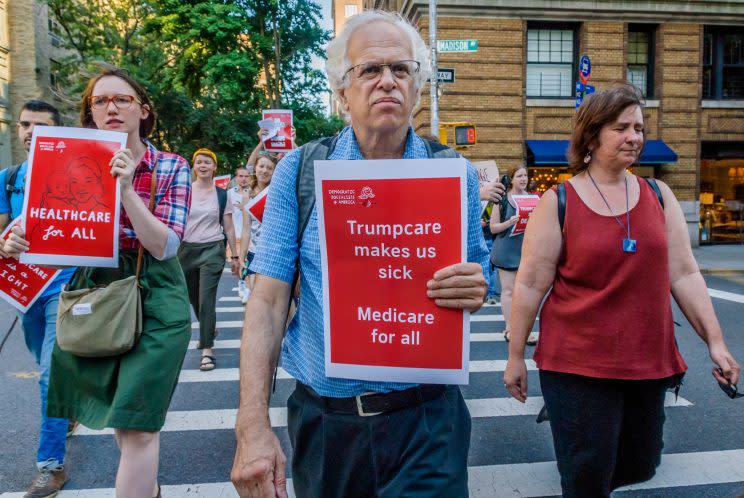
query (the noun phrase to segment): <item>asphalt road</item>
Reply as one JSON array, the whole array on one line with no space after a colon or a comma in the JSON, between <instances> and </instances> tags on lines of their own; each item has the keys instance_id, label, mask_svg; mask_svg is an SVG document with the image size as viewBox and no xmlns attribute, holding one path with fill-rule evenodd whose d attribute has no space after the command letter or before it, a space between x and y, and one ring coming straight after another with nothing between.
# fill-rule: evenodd
<instances>
[{"instance_id":1,"label":"asphalt road","mask_svg":"<svg viewBox=\"0 0 744 498\"><path fill-rule=\"evenodd\" d=\"M542 405L537 372L530 371L529 403L523 406L509 399L500 379L507 355L499 306L486 307L473 317L472 328L470 384L462 388L474 419L469 460L471 497L531 497L560 495L560 488L548 424L535 424L535 415ZM220 330L217 369L209 373L199 372L199 350L189 349L162 436L160 478L165 497L236 497L228 480L234 452L233 424L238 392L238 348L242 307L233 290L235 279L226 272L220 286L218 321ZM744 399L732 401L724 396L709 374L712 366L703 344L675 307L679 347L690 368L677 403L671 395L668 401L664 456L656 478L634 488L615 492L616 497L732 498L744 496ZM38 428L39 405L36 367L24 344L20 327L14 329L0 354L0 477L0 498L20 498L33 477ZM67 466L71 479L60 497L112 497L119 452L111 435L82 428L68 442ZM712 292L713 302L730 347L740 362L744 362L744 274L722 277L705 277ZM291 452L287 436L284 406L295 382L290 378L281 378L271 402L274 427L288 456ZM10 325L14 312L0 306L0 341Z\"/></svg>"}]
</instances>

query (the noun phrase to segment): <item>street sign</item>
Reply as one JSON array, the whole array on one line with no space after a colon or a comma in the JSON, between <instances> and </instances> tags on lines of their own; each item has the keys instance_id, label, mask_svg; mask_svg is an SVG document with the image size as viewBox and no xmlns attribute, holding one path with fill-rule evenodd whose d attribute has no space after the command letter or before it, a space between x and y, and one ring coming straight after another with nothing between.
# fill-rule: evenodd
<instances>
[{"instance_id":1,"label":"street sign","mask_svg":"<svg viewBox=\"0 0 744 498\"><path fill-rule=\"evenodd\" d=\"M591 71L591 63L589 58L587 55L583 55L579 62L579 76L581 83L586 84L590 77Z\"/></svg>"},{"instance_id":2,"label":"street sign","mask_svg":"<svg viewBox=\"0 0 744 498\"><path fill-rule=\"evenodd\" d=\"M438 40L437 45L437 51L443 53L470 52L476 52L478 48L478 39L470 39L468 40Z\"/></svg>"},{"instance_id":3,"label":"street sign","mask_svg":"<svg viewBox=\"0 0 744 498\"><path fill-rule=\"evenodd\" d=\"M438 68L437 72L438 76L438 81L441 83L455 83L455 68Z\"/></svg>"},{"instance_id":4,"label":"street sign","mask_svg":"<svg viewBox=\"0 0 744 498\"><path fill-rule=\"evenodd\" d=\"M476 144L476 133L475 126L471 125L464 126L455 126L455 146L470 146Z\"/></svg>"},{"instance_id":5,"label":"street sign","mask_svg":"<svg viewBox=\"0 0 744 498\"><path fill-rule=\"evenodd\" d=\"M595 87L590 85L585 84L580 82L576 82L576 92L575 96L576 100L576 108L578 109L582 103L585 96L590 94L595 93Z\"/></svg>"}]
</instances>

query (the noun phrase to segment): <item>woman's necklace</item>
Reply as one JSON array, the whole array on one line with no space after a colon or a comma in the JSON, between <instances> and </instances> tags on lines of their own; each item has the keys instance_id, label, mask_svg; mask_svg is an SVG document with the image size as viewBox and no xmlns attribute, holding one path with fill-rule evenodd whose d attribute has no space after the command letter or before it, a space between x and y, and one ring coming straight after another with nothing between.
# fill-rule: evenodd
<instances>
[{"instance_id":1,"label":"woman's necklace","mask_svg":"<svg viewBox=\"0 0 744 498\"><path fill-rule=\"evenodd\" d=\"M626 207L627 227L624 226L619 217L615 215L607 200L599 188L588 169L587 173L590 179L608 208L611 214L620 227L625 231L627 229L627 236L622 243L622 248L625 253L636 253L637 243L635 239L631 239L630 224L629 197L627 181L627 177L624 178L626 199Z\"/></svg>"}]
</instances>

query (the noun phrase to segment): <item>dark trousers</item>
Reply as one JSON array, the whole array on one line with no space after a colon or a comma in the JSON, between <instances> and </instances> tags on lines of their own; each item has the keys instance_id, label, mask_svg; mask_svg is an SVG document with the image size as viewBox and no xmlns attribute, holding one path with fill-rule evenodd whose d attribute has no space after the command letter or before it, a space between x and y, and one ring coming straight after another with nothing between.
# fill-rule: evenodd
<instances>
[{"instance_id":1,"label":"dark trousers","mask_svg":"<svg viewBox=\"0 0 744 498\"><path fill-rule=\"evenodd\" d=\"M612 490L625 485L645 481L653 477L661 459L665 393L672 379L642 380L635 381L591 378L583 376L540 370L541 388L549 416L564 498L609 497Z\"/></svg>"},{"instance_id":2,"label":"dark trousers","mask_svg":"<svg viewBox=\"0 0 744 498\"><path fill-rule=\"evenodd\" d=\"M292 471L293 484L297 498L402 498L406 497L427 498L467 498L467 463L471 426L470 415L458 387L450 385L440 397L413 407L369 417L331 412L325 407L321 398L313 391L299 384L288 400L288 431L293 448Z\"/></svg>"},{"instance_id":3,"label":"dark trousers","mask_svg":"<svg viewBox=\"0 0 744 498\"><path fill-rule=\"evenodd\" d=\"M179 248L178 257L186 280L189 299L199 322L200 334L199 347L204 348L213 348L216 325L216 302L218 285L225 265L225 243L221 240L216 242L198 243L183 242Z\"/></svg>"}]
</instances>

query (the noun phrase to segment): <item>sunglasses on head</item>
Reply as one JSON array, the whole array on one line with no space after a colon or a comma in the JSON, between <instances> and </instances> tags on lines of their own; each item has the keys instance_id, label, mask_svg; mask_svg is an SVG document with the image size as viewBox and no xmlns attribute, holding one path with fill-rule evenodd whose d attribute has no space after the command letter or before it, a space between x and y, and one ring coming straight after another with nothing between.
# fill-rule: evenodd
<instances>
[{"instance_id":1,"label":"sunglasses on head","mask_svg":"<svg viewBox=\"0 0 744 498\"><path fill-rule=\"evenodd\" d=\"M737 384L719 383L718 384L721 389L729 398L734 399L744 397L744 393L738 392ZM719 373L723 374L722 370L719 368Z\"/></svg>"}]
</instances>

